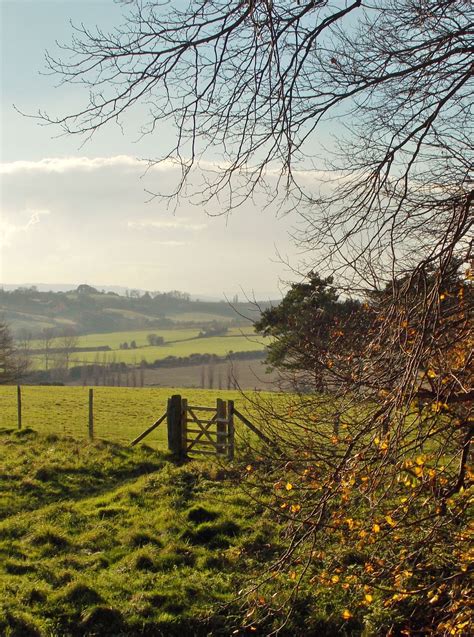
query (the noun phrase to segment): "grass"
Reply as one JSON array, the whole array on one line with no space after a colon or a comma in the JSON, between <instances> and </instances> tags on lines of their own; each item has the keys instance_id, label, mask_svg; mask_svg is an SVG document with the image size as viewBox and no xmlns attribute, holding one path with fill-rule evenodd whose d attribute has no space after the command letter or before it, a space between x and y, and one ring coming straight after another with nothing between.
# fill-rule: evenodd
<instances>
[{"instance_id":1,"label":"grass","mask_svg":"<svg viewBox=\"0 0 474 637\"><path fill-rule=\"evenodd\" d=\"M221 336L190 340L184 340L176 341L170 344L156 347L152 346L134 349L120 350L105 353L110 362L111 356L115 356L116 362L139 363L143 359L148 362L152 362L156 360L161 360L169 356L182 357L187 357L193 354L214 354L218 356L226 356L229 352L252 351L258 352L264 350L265 340L260 337L249 337L237 336ZM72 364L79 364L83 362L93 362L99 353L99 360L102 361L104 353L90 352L82 352L72 356Z\"/></svg>"},{"instance_id":2,"label":"grass","mask_svg":"<svg viewBox=\"0 0 474 637\"><path fill-rule=\"evenodd\" d=\"M167 399L173 394L180 394L187 398L190 404L205 406L215 406L218 397L228 400L234 400L237 407L249 414L243 407L242 395L238 391L171 388L150 388L96 387L94 391L94 431L97 438L112 440L118 442L129 442L154 422L166 411ZM87 436L88 426L88 387L60 387L22 386L22 422L24 427L30 427L44 433L67 434L82 438ZM16 386L0 386L0 427L15 428L17 424ZM146 443L162 449L166 448L166 427L164 423L159 427L146 439ZM236 422L236 437L247 435L247 431Z\"/></svg>"},{"instance_id":3,"label":"grass","mask_svg":"<svg viewBox=\"0 0 474 637\"><path fill-rule=\"evenodd\" d=\"M146 447L131 449L105 442L79 443L75 440L41 435L29 430L19 434L4 431L0 436L5 462L0 483L0 598L3 609L0 613L0 633L8 636L59 635L184 635L226 634L237 612L232 606L240 579L253 569L257 553L250 558L244 555L243 547L249 542L264 537L267 544L276 531L273 524L246 505L234 483L233 469L225 470L212 464L175 466L154 450Z\"/></svg>"},{"instance_id":4,"label":"grass","mask_svg":"<svg viewBox=\"0 0 474 637\"><path fill-rule=\"evenodd\" d=\"M294 463L274 467L270 474L264 457L253 457L250 464L202 462L175 463L165 454L145 445L132 448L107 441L88 441L25 430L1 430L2 468L0 475L0 634L9 637L60 637L93 635L138 636L268 635L281 626L280 636L374 636L385 634L448 634L429 631L447 599L430 598L431 580L438 573L463 575L454 544L461 546L455 514L445 545L432 563L432 546L426 546L430 568L403 570L404 586L421 590L419 595L394 596L390 579L379 587L371 574L378 568L383 575L385 564L399 564L406 541L398 514L395 532L387 518L377 518L380 528L374 530L371 506L355 492L351 512L347 493L343 493L342 518L334 517L330 528L312 538L310 564L298 555L281 569L275 563L308 514L305 493L322 485ZM407 528L416 544L419 536L419 508L410 510ZM243 606L237 591L251 587L258 580L261 585ZM406 490L398 482L387 504L390 510ZM293 523L286 515L294 509ZM285 616L291 602L292 616ZM297 587L298 598L290 598Z\"/></svg>"}]
</instances>

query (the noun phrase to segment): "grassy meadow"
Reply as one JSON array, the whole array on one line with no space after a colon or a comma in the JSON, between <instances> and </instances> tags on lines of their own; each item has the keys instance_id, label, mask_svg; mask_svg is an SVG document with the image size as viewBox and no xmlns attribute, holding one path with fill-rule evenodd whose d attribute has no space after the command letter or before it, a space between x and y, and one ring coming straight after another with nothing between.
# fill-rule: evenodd
<instances>
[{"instance_id":1,"label":"grassy meadow","mask_svg":"<svg viewBox=\"0 0 474 637\"><path fill-rule=\"evenodd\" d=\"M234 399L238 408L253 417L240 392L206 390L95 388L96 440L87 440L87 387L23 387L23 430L16 430L16 387L0 387L0 444L3 465L0 474L0 635L7 637L145 636L159 637L271 635L278 628L281 636L364 637L447 634L425 630L441 611L446 599L431 595L431 578L440 570L460 578L465 573L463 536L456 531L456 515L452 514L452 539L446 552L442 546L428 569L403 570L403 585L416 591L409 597L399 594L393 578L381 587L372 574L399 560L407 540L400 524L417 542L420 511L416 499L411 506L409 495L429 473L428 456L415 459L415 475L395 482L384 496L384 510L375 514L361 486L350 503L346 484L341 492L343 509L333 500L329 531L315 534L311 547L311 561L296 553L290 563L277 563L296 531L314 515L311 494L325 488L311 458L269 466L265 452L248 452L241 440L249 431L236 422L237 455L234 461L207 459L178 463L166 453L165 426L133 448L127 443L164 412L168 396L175 392L186 396L191 404L213 405L217 396ZM287 414L292 395L268 394ZM328 434L328 450L335 443ZM467 635L463 630L449 634ZM454 497L449 506L458 506Z\"/></svg>"},{"instance_id":2,"label":"grassy meadow","mask_svg":"<svg viewBox=\"0 0 474 637\"><path fill-rule=\"evenodd\" d=\"M228 400L234 400L237 407L248 415L252 415L243 400L240 392L229 390L205 390L174 388L142 388L104 387L94 387L94 433L97 438L126 443L131 441L155 421L166 411L167 399L173 394L178 393L189 399L189 404L204 406L214 406L218 397ZM62 435L70 435L80 438L86 437L88 430L88 387L22 386L22 419L23 427L30 427L42 433ZM16 386L0 386L0 427L13 428L17 426L17 409ZM166 449L166 427L164 423L154 431L146 440L147 444L160 449ZM247 436L248 430L236 421L236 436Z\"/></svg>"},{"instance_id":3,"label":"grassy meadow","mask_svg":"<svg viewBox=\"0 0 474 637\"><path fill-rule=\"evenodd\" d=\"M27 429L20 432L0 431L3 468L0 478L0 634L10 637L49 637L89 635L148 635L153 636L255 634L242 625L252 623L241 611L237 591L265 568L279 543L278 529L269 512L255 506L239 485L235 469L196 463L178 466L166 460L165 456L148 447L127 448L110 442L87 442L41 434Z\"/></svg>"}]
</instances>

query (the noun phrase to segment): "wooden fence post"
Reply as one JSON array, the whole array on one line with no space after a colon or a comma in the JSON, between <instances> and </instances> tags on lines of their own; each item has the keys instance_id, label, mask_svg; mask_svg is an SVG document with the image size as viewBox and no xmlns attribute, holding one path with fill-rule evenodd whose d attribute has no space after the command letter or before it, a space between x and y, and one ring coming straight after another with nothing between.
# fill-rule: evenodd
<instances>
[{"instance_id":1,"label":"wooden fence post","mask_svg":"<svg viewBox=\"0 0 474 637\"><path fill-rule=\"evenodd\" d=\"M217 445L216 449L218 454L224 454L226 449L227 435L226 412L226 404L223 399L218 398L216 407L217 423ZM223 421L225 422L218 422Z\"/></svg>"},{"instance_id":2,"label":"wooden fence post","mask_svg":"<svg viewBox=\"0 0 474 637\"><path fill-rule=\"evenodd\" d=\"M235 438L234 415L234 400L228 400L227 405L228 429L228 459L233 461L235 450Z\"/></svg>"},{"instance_id":3,"label":"wooden fence post","mask_svg":"<svg viewBox=\"0 0 474 637\"><path fill-rule=\"evenodd\" d=\"M188 400L183 398L181 402L181 446L180 455L183 459L187 457L187 416L188 412L187 411L188 404Z\"/></svg>"},{"instance_id":4,"label":"wooden fence post","mask_svg":"<svg viewBox=\"0 0 474 637\"><path fill-rule=\"evenodd\" d=\"M17 387L17 405L18 425L18 429L21 430L22 426L22 405L21 388L19 384Z\"/></svg>"},{"instance_id":5,"label":"wooden fence post","mask_svg":"<svg viewBox=\"0 0 474 637\"><path fill-rule=\"evenodd\" d=\"M93 441L94 435L94 427L93 404L93 390L91 387L89 390L89 412L88 429L89 439Z\"/></svg>"},{"instance_id":6,"label":"wooden fence post","mask_svg":"<svg viewBox=\"0 0 474 637\"><path fill-rule=\"evenodd\" d=\"M167 417L168 431L168 445L169 451L175 455L180 456L182 455L182 399L180 395L174 395L169 399Z\"/></svg>"}]
</instances>

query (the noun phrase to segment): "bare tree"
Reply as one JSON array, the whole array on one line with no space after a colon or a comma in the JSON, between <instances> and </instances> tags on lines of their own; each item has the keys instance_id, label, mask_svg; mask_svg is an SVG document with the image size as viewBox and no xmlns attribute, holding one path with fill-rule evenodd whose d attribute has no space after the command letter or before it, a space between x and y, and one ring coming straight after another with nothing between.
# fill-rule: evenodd
<instances>
[{"instance_id":1,"label":"bare tree","mask_svg":"<svg viewBox=\"0 0 474 637\"><path fill-rule=\"evenodd\" d=\"M54 343L55 338L56 338L54 330L51 328L44 328L41 333L40 341L41 341L44 359L45 370L48 370L51 358L51 350Z\"/></svg>"},{"instance_id":2,"label":"bare tree","mask_svg":"<svg viewBox=\"0 0 474 637\"><path fill-rule=\"evenodd\" d=\"M0 384L9 384L19 381L26 372L28 368L28 359L15 346L14 341L9 328L5 322L0 321Z\"/></svg>"},{"instance_id":3,"label":"bare tree","mask_svg":"<svg viewBox=\"0 0 474 637\"><path fill-rule=\"evenodd\" d=\"M207 368L208 386L209 389L213 389L214 385L214 381L215 363L214 358L212 355Z\"/></svg>"},{"instance_id":4,"label":"bare tree","mask_svg":"<svg viewBox=\"0 0 474 637\"><path fill-rule=\"evenodd\" d=\"M69 366L71 355L75 350L78 346L79 338L76 332L73 328L66 328L61 336L57 339L58 347L61 348L64 362L64 367L66 371L69 369Z\"/></svg>"}]
</instances>

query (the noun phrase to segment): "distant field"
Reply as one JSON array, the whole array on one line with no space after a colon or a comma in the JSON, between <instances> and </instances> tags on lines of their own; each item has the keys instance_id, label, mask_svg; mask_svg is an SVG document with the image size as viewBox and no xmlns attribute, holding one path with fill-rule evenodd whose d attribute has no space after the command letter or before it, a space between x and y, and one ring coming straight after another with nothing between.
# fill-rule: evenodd
<instances>
[{"instance_id":1,"label":"distant field","mask_svg":"<svg viewBox=\"0 0 474 637\"><path fill-rule=\"evenodd\" d=\"M129 442L154 422L166 411L167 400L173 393L180 393L189 400L190 404L205 406L214 406L217 397L236 401L237 407L246 413L250 413L240 392L229 390L209 390L165 388L130 388L96 387L94 391L94 408L95 434L97 438L112 440L118 442ZM88 388L78 387L57 387L23 386L22 391L23 415L23 427L29 427L44 433L68 434L78 437L86 437L88 429ZM0 388L0 428L17 427L16 387L4 386ZM166 448L166 426L162 425L147 440L147 444L163 449ZM236 426L237 435L248 433L240 427Z\"/></svg>"},{"instance_id":2,"label":"distant field","mask_svg":"<svg viewBox=\"0 0 474 637\"><path fill-rule=\"evenodd\" d=\"M195 322L204 322L216 321L220 323L224 323L229 322L235 319L235 317L227 316L223 316L216 313L216 314L200 312L184 312L177 314L170 314L166 317L176 322L182 323Z\"/></svg>"},{"instance_id":3,"label":"distant field","mask_svg":"<svg viewBox=\"0 0 474 637\"><path fill-rule=\"evenodd\" d=\"M139 364L142 359L148 362L164 359L169 356L186 357L192 354L214 354L220 356L226 356L229 352L254 351L261 351L270 340L254 334L250 328L230 328L226 335L206 338L197 338L199 329L153 330L149 329L84 335L79 337L78 347L95 347L106 346L110 347L111 351L101 353L96 351L76 353L71 356L71 365L93 362L97 360L111 362L122 362L130 364ZM165 342L164 346L148 346L147 335L152 333L164 338ZM37 370L44 367L44 355L34 356L34 366ZM130 346L132 340L136 341L137 349L119 349L121 343L127 342ZM32 348L42 348L42 341L35 341Z\"/></svg>"},{"instance_id":4,"label":"distant field","mask_svg":"<svg viewBox=\"0 0 474 637\"><path fill-rule=\"evenodd\" d=\"M130 343L131 340L135 340L138 347L148 346L147 335L152 334L156 334L163 337L166 342L178 340L183 340L195 337L199 334L199 329L168 329L170 330L149 328L147 329L120 331L105 333L95 333L78 336L78 347L89 347L108 346L113 350L118 349L121 343L126 342ZM32 348L43 348L42 340L36 340L32 342Z\"/></svg>"}]
</instances>

